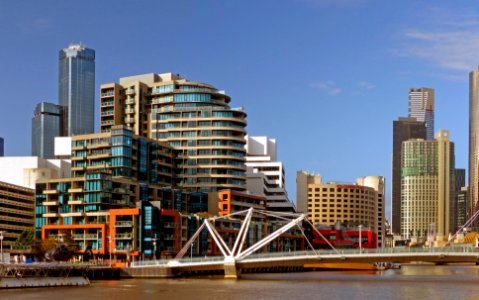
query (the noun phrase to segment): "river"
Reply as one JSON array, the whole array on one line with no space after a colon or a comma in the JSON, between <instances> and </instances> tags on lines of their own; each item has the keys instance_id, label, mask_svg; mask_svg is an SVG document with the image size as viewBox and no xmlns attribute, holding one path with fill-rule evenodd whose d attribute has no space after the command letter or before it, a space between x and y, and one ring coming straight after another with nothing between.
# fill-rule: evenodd
<instances>
[{"instance_id":1,"label":"river","mask_svg":"<svg viewBox=\"0 0 479 300\"><path fill-rule=\"evenodd\" d=\"M113 281L95 281L88 287L48 288L8 290L0 291L0 300L68 300L72 299L89 300L109 299L116 300L142 300L146 299L167 300L185 300L260 299L358 299L425 299L429 300L450 299L479 299L479 266L465 265L442 266L424 265L406 265L401 269L378 272L372 271L330 271L280 274L275 273L267 274L246 274L239 280L226 280L219 278L154 279L133 279Z\"/></svg>"}]
</instances>

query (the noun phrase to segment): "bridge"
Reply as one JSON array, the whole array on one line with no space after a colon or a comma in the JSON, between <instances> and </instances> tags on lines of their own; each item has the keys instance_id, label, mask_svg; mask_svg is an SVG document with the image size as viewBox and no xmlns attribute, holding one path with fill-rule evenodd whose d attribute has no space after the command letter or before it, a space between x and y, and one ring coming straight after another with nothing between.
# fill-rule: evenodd
<instances>
[{"instance_id":1,"label":"bridge","mask_svg":"<svg viewBox=\"0 0 479 300\"><path fill-rule=\"evenodd\" d=\"M336 249L317 231L320 236L330 245L331 250L315 250L306 237L300 224L304 221L308 222L305 214L275 213L255 210L251 209L222 217L215 217L205 220L195 233L179 252L175 259L165 260L142 261L133 263L130 268L124 269L127 274L134 277L172 277L177 276L211 274L220 274L228 278L237 278L242 273L252 272L289 271L303 271L306 265L311 266L320 263L336 263L340 262L363 263L392 262L402 263L413 262L426 262L439 264L456 263L472 263L479 264L479 251L470 245L460 246L450 246L442 248L391 248L369 249L348 249L340 250ZM243 249L253 213L267 215L284 221L284 225L247 248ZM303 235L311 250L301 251L266 253L256 253L278 237L292 229L297 228ZM212 224L214 220L243 214L245 216L233 245L228 245ZM207 230L222 255L217 256L193 257L185 257L188 251L203 230Z\"/></svg>"}]
</instances>

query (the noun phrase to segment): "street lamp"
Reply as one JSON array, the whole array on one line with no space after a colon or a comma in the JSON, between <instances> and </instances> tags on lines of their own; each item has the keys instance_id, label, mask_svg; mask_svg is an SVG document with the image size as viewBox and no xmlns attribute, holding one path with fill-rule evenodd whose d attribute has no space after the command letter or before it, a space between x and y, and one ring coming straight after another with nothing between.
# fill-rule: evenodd
<instances>
[{"instance_id":1,"label":"street lamp","mask_svg":"<svg viewBox=\"0 0 479 300\"><path fill-rule=\"evenodd\" d=\"M359 248L361 254L362 252L362 226L361 224L358 226L359 230Z\"/></svg>"},{"instance_id":2,"label":"street lamp","mask_svg":"<svg viewBox=\"0 0 479 300\"><path fill-rule=\"evenodd\" d=\"M1 260L2 264L4 262L3 251L3 243L4 235L4 231L0 231L0 250Z\"/></svg>"},{"instance_id":3,"label":"street lamp","mask_svg":"<svg viewBox=\"0 0 479 300\"><path fill-rule=\"evenodd\" d=\"M109 242L109 246L108 250L109 254L109 267L113 266L112 265L112 260L111 247L112 241L110 236L107 236Z\"/></svg>"},{"instance_id":4,"label":"street lamp","mask_svg":"<svg viewBox=\"0 0 479 300\"><path fill-rule=\"evenodd\" d=\"M156 249L158 237L157 239L156 237L152 239L153 241L154 254L153 252L154 255L154 259L156 260Z\"/></svg>"}]
</instances>

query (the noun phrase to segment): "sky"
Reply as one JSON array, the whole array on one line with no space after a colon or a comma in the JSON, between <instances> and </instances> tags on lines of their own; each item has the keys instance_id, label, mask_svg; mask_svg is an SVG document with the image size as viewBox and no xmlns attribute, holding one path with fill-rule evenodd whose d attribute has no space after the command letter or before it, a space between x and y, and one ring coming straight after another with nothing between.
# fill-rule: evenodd
<instances>
[{"instance_id":1,"label":"sky","mask_svg":"<svg viewBox=\"0 0 479 300\"><path fill-rule=\"evenodd\" d=\"M117 82L122 77L147 73L178 73L193 81L208 83L227 93L232 98L231 107L243 107L247 113L248 135L265 135L278 140L278 159L285 163L288 194L294 201L296 192L295 179L298 169L321 174L325 182L354 182L356 178L368 175L386 176L388 200L391 192L392 134L392 121L407 114L408 89L412 87L428 87L436 89L435 130L448 129L456 146L456 168L467 168L468 142L468 73L479 65L479 9L474 1L298 0L272 0L132 1L122 0L112 1L0 0L0 137L5 138L5 156L28 156L31 152L31 122L35 105L41 101L58 102L58 51L74 42L80 42L96 50L96 128L99 128L99 84Z\"/></svg>"}]
</instances>

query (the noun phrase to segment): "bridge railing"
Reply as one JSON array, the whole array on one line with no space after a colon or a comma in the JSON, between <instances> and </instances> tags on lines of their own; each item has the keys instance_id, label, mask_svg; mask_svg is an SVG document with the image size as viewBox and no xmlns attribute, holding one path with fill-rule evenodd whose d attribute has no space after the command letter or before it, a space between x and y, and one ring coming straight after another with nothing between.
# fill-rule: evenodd
<instances>
[{"instance_id":1,"label":"bridge railing","mask_svg":"<svg viewBox=\"0 0 479 300\"><path fill-rule=\"evenodd\" d=\"M357 255L380 254L388 255L395 254L400 254L451 253L477 253L479 256L479 249L468 245L466 246L455 246L440 248L418 247L407 247L387 248L367 249L369 248L357 249L338 249L337 251L331 250L316 250L316 252L311 250L299 251L278 252L266 253L254 253L248 256L246 259L261 259L285 257L316 257L350 255ZM222 261L226 258L222 256L202 256L200 257L186 257L174 260L169 259L153 260L145 260L133 262L131 266L133 267L152 266L165 266L172 262L175 262L180 264L201 263L209 263Z\"/></svg>"}]
</instances>

